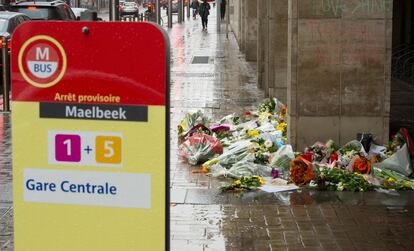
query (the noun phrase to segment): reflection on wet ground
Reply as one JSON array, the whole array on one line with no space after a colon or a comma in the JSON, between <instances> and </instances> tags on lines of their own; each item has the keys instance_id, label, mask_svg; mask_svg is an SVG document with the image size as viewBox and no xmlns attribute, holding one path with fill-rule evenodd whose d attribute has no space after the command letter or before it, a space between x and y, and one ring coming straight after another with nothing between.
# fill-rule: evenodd
<instances>
[{"instance_id":1,"label":"reflection on wet ground","mask_svg":"<svg viewBox=\"0 0 414 251\"><path fill-rule=\"evenodd\" d=\"M13 224L12 193L12 185L11 187L12 177L11 164L12 160L11 147L11 118L9 113L0 113L0 250L6 250L11 249L13 240L13 232L12 230Z\"/></svg>"},{"instance_id":2,"label":"reflection on wet ground","mask_svg":"<svg viewBox=\"0 0 414 251\"><path fill-rule=\"evenodd\" d=\"M242 113L253 108L263 97L263 93L256 88L256 65L247 62L239 51L234 36L230 35L228 40L224 33L215 33L214 11L212 11L208 32L202 32L200 20L189 20L169 31L172 52L171 67L171 203L171 250L304 250L405 250L414 248L414 193L408 191L397 196L373 192L366 193L324 192L301 190L297 192L275 193L256 192L244 193L221 193L218 188L229 181L218 179L190 172L194 168L180 162L177 156L176 126L187 111L195 111L200 109L207 115L215 119L231 113ZM0 250L12 250L12 245L11 144L10 114L0 114ZM193 56L209 56L208 64L192 64Z\"/></svg>"}]
</instances>

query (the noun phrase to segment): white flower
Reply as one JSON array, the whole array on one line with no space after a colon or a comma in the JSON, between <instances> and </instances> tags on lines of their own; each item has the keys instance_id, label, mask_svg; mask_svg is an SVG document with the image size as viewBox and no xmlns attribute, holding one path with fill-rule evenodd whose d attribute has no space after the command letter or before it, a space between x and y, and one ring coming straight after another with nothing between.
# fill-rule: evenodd
<instances>
[{"instance_id":1,"label":"white flower","mask_svg":"<svg viewBox=\"0 0 414 251\"><path fill-rule=\"evenodd\" d=\"M257 143L254 143L253 148L255 149L259 149L260 147L261 146Z\"/></svg>"},{"instance_id":2,"label":"white flower","mask_svg":"<svg viewBox=\"0 0 414 251\"><path fill-rule=\"evenodd\" d=\"M343 191L344 190L344 186L342 182L339 182L337 185L337 190L339 191Z\"/></svg>"},{"instance_id":3,"label":"white flower","mask_svg":"<svg viewBox=\"0 0 414 251\"><path fill-rule=\"evenodd\" d=\"M273 142L269 140L266 140L264 144L267 148L269 148L273 146Z\"/></svg>"},{"instance_id":4,"label":"white flower","mask_svg":"<svg viewBox=\"0 0 414 251\"><path fill-rule=\"evenodd\" d=\"M249 154L245 157L249 160L255 160L255 158L254 153L247 153Z\"/></svg>"},{"instance_id":5,"label":"white flower","mask_svg":"<svg viewBox=\"0 0 414 251\"><path fill-rule=\"evenodd\" d=\"M278 121L274 120L272 120L271 123L275 128L279 125Z\"/></svg>"},{"instance_id":6,"label":"white flower","mask_svg":"<svg viewBox=\"0 0 414 251\"><path fill-rule=\"evenodd\" d=\"M326 146L328 148L332 148L334 145L334 141L331 139L327 141Z\"/></svg>"}]
</instances>

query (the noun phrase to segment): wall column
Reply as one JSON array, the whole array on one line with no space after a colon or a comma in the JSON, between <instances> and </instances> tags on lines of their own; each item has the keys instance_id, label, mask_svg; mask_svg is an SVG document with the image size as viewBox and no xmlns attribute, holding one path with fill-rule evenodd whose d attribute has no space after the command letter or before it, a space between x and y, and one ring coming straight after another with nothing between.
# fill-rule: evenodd
<instances>
[{"instance_id":1,"label":"wall column","mask_svg":"<svg viewBox=\"0 0 414 251\"><path fill-rule=\"evenodd\" d=\"M257 34L257 82L260 89L265 89L265 60L267 51L266 50L266 42L268 39L268 31L267 24L268 26L267 5L267 0L257 0L257 20L258 18L257 29L258 33Z\"/></svg>"},{"instance_id":2,"label":"wall column","mask_svg":"<svg viewBox=\"0 0 414 251\"><path fill-rule=\"evenodd\" d=\"M269 74L274 75L270 79L268 95L271 97L276 97L282 102L286 104L287 98L287 68L288 64L287 60L288 54L287 50L288 42L288 0L284 0L272 1L270 0L269 30L270 42L271 47L269 52L271 65Z\"/></svg>"},{"instance_id":3,"label":"wall column","mask_svg":"<svg viewBox=\"0 0 414 251\"><path fill-rule=\"evenodd\" d=\"M245 53L247 61L257 61L257 45L258 25L257 12L258 0L242 0L242 7L243 11L242 18L242 37L241 50Z\"/></svg>"},{"instance_id":4,"label":"wall column","mask_svg":"<svg viewBox=\"0 0 414 251\"><path fill-rule=\"evenodd\" d=\"M357 132L369 132L375 134L379 144L388 141L389 119L392 31L392 0L367 1L363 0L341 0L337 1L317 0L289 0L288 57L288 97L287 101L289 116L289 139L292 145L299 151L318 140L325 140L332 139L341 144L356 138Z\"/></svg>"}]
</instances>

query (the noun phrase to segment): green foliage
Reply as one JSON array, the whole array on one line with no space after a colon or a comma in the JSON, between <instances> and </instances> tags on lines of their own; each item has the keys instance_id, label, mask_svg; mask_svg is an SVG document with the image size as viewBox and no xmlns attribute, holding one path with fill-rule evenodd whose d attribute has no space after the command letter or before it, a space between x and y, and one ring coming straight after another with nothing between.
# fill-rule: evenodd
<instances>
[{"instance_id":1,"label":"green foliage","mask_svg":"<svg viewBox=\"0 0 414 251\"><path fill-rule=\"evenodd\" d=\"M329 169L331 168L324 168L326 169L317 170L317 177L314 181L316 182L317 186L320 190L341 191L350 191L354 192L361 191L368 191L373 190L374 186L369 183L364 177L363 175L355 173L351 173L346 170L335 168Z\"/></svg>"},{"instance_id":2,"label":"green foliage","mask_svg":"<svg viewBox=\"0 0 414 251\"><path fill-rule=\"evenodd\" d=\"M243 177L239 180L235 180L232 184L221 187L221 191L225 192L230 191L240 191L251 190L255 190L263 184L264 184L264 181L262 177L258 176L250 176L248 177Z\"/></svg>"}]
</instances>

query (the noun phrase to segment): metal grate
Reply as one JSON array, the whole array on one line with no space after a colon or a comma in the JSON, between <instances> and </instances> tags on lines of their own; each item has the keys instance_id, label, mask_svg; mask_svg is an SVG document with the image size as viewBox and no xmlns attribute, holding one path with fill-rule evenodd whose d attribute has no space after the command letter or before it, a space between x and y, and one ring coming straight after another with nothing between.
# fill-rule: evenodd
<instances>
[{"instance_id":1,"label":"metal grate","mask_svg":"<svg viewBox=\"0 0 414 251\"><path fill-rule=\"evenodd\" d=\"M392 61L392 77L400 80L410 84L414 84L414 44L403 44L393 48Z\"/></svg>"},{"instance_id":2,"label":"metal grate","mask_svg":"<svg viewBox=\"0 0 414 251\"><path fill-rule=\"evenodd\" d=\"M208 64L209 62L209 57L207 56L194 56L192 62L192 64Z\"/></svg>"}]
</instances>

